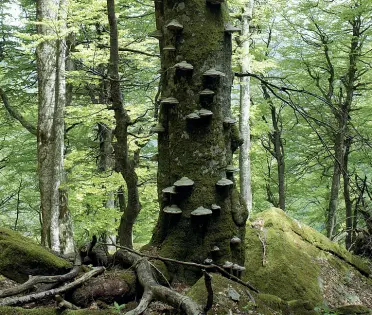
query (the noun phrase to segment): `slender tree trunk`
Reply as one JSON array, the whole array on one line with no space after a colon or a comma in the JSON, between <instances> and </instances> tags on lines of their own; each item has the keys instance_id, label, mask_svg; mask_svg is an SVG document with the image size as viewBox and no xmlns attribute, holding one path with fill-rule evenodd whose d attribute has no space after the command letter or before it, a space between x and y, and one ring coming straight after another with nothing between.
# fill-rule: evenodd
<instances>
[{"instance_id":1,"label":"slender tree trunk","mask_svg":"<svg viewBox=\"0 0 372 315\"><path fill-rule=\"evenodd\" d=\"M213 258L216 263L223 263L227 260L242 264L244 260L244 242L245 224L248 214L245 204L233 183L225 180L227 176L232 179L232 174L227 174L226 167L232 163L232 155L239 142L239 131L231 119L230 100L232 78L231 61L231 34L223 30L228 16L226 4L211 4L203 0L192 0L175 5L169 0L155 1L158 32L163 33L160 42L162 71L165 76L161 90L162 99L158 122L165 128L158 134L158 189L160 205L159 219L152 238L152 244L159 247L162 255L179 259L201 262L208 258ZM183 177L188 177L194 184L187 187L177 187L175 195L161 192ZM165 213L173 203L183 212L178 214ZM193 281L191 274L185 275L186 271L177 274L178 277ZM165 98L175 97L179 103L170 105ZM175 52L161 49L170 45L175 46ZM220 249L216 256L212 251L214 245ZM214 212L202 210L198 207L213 208ZM207 214L199 216L200 211ZM216 68L219 72L209 71ZM228 186L222 186L225 181Z\"/></svg>"},{"instance_id":2,"label":"slender tree trunk","mask_svg":"<svg viewBox=\"0 0 372 315\"><path fill-rule=\"evenodd\" d=\"M68 226L71 222L67 206L61 213L61 200L66 204L67 198L61 197L60 185L63 180L64 129L64 121L63 116L66 99L65 76L65 65L66 47L64 35L66 12L66 4L64 0L57 1L39 0L37 4L37 12L38 20L44 22L38 25L38 34L44 38L37 48L38 82L39 100L37 137L38 141L38 165L41 200L40 199L42 218L42 244L47 245L57 252L61 252L61 240L66 234L60 234L61 223ZM57 21L62 21L58 30L54 27Z\"/></svg>"},{"instance_id":3,"label":"slender tree trunk","mask_svg":"<svg viewBox=\"0 0 372 315\"><path fill-rule=\"evenodd\" d=\"M132 158L129 156L128 139L128 128L131 124L130 118L124 107L122 95L120 87L119 66L118 41L118 35L116 18L115 13L115 4L114 0L107 0L107 5L108 19L110 27L110 49L109 72L111 91L112 106L115 114L116 127L114 132L117 142L114 148L115 156L116 170L120 171L127 185L127 204L124 212L122 216L119 228L119 234L120 244L132 248L132 230L136 219L141 209L137 184L138 184L138 178L135 169L138 162L139 152L135 152Z\"/></svg>"},{"instance_id":4,"label":"slender tree trunk","mask_svg":"<svg viewBox=\"0 0 372 315\"><path fill-rule=\"evenodd\" d=\"M350 196L350 181L348 167L348 160L351 146L352 142L352 138L348 137L345 142L344 168L343 176L344 194L345 205L346 213L346 230L347 234L345 242L346 248L349 250L352 244L353 228L353 213L352 209L353 203Z\"/></svg>"},{"instance_id":5,"label":"slender tree trunk","mask_svg":"<svg viewBox=\"0 0 372 315\"><path fill-rule=\"evenodd\" d=\"M285 212L285 159L283 142L281 137L282 131L281 119L280 114L280 110L278 113L269 93L268 92L266 86L262 84L262 89L264 98L268 103L270 107L273 131L268 134L269 144L262 143L265 149L276 159L277 165L278 199L279 200L278 205Z\"/></svg>"},{"instance_id":6,"label":"slender tree trunk","mask_svg":"<svg viewBox=\"0 0 372 315\"><path fill-rule=\"evenodd\" d=\"M331 187L329 204L328 208L327 227L327 237L332 238L334 234L334 231L336 223L336 216L338 205L338 201L340 185L340 180L343 163L344 149L343 141L344 137L344 133L341 131L343 127L341 126L338 133L335 136L335 141L334 148L335 156L333 168L333 171Z\"/></svg>"},{"instance_id":7,"label":"slender tree trunk","mask_svg":"<svg viewBox=\"0 0 372 315\"><path fill-rule=\"evenodd\" d=\"M334 153L334 167L332 181L331 192L327 220L327 236L332 239L334 232L338 202L338 195L340 187L340 178L342 173L346 177L347 185L349 184L348 182L347 165L348 159L344 160L345 154L345 143L347 135L348 125L350 118L351 107L353 103L354 95L357 88L357 80L359 80L361 75L358 74L358 60L361 55L361 51L364 40L361 33L362 25L361 16L357 14L349 22L352 27L352 34L349 53L349 61L345 78L342 82L344 86L345 92L343 96L344 101L338 104L337 110L334 110L334 115L338 124L338 129L335 134ZM351 205L345 205L348 207L347 212L351 214ZM346 225L351 225L347 215L346 221L347 219ZM355 9L357 9L359 5L358 4L354 4ZM346 204L351 201L345 200Z\"/></svg>"},{"instance_id":8,"label":"slender tree trunk","mask_svg":"<svg viewBox=\"0 0 372 315\"><path fill-rule=\"evenodd\" d=\"M250 137L250 125L249 121L250 117L250 76L244 76L241 78L240 91L240 132L244 141L240 148L239 160L240 176L240 192L247 205L248 213L250 213L252 209L252 199L251 176L250 153L251 142ZM242 45L242 54L241 63L242 73L247 73L251 71L250 50L250 44L249 39L250 33L249 28L253 13L254 0L250 0L244 5L242 16L242 32L241 36L243 40Z\"/></svg>"}]
</instances>

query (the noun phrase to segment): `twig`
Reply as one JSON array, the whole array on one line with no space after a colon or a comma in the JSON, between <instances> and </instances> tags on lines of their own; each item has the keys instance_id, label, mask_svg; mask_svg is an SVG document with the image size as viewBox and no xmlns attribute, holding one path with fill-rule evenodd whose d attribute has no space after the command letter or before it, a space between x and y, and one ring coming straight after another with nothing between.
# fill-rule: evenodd
<instances>
[{"instance_id":1,"label":"twig","mask_svg":"<svg viewBox=\"0 0 372 315\"><path fill-rule=\"evenodd\" d=\"M204 269L203 271L204 279L206 288L208 293L206 306L204 308L204 312L206 313L212 308L213 302L213 295L212 282L212 278L209 273L207 273Z\"/></svg>"},{"instance_id":2,"label":"twig","mask_svg":"<svg viewBox=\"0 0 372 315\"><path fill-rule=\"evenodd\" d=\"M263 251L262 256L262 266L265 266L267 262L266 257L266 230L262 230L264 235L263 239L261 236L261 234L262 233L258 232L258 237L262 244Z\"/></svg>"}]
</instances>

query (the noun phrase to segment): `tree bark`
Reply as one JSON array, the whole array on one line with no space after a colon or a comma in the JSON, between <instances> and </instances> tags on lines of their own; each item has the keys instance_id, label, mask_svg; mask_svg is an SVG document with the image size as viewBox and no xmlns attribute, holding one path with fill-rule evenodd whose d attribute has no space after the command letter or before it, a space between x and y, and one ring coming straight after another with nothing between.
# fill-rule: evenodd
<instances>
[{"instance_id":1,"label":"tree bark","mask_svg":"<svg viewBox=\"0 0 372 315\"><path fill-rule=\"evenodd\" d=\"M251 176L250 151L251 144L250 135L250 79L249 75L241 77L240 90L240 131L243 141L244 141L240 148L239 158L240 178L240 192L247 205L248 214L252 209L252 199ZM242 50L241 67L242 73L248 73L251 71L250 48L250 43L249 39L250 33L249 29L253 14L254 0L250 0L244 4L242 15L242 31L241 36L243 40L242 45Z\"/></svg>"},{"instance_id":2,"label":"tree bark","mask_svg":"<svg viewBox=\"0 0 372 315\"><path fill-rule=\"evenodd\" d=\"M245 224L248 214L245 204L234 185L224 188L217 185L218 181L227 176L226 167L231 164L233 151L237 149L239 131L231 122L224 121L231 117L230 98L232 80L231 61L231 34L223 31L228 15L226 4L212 5L203 0L194 0L174 6L172 1L155 1L157 26L162 35L160 42L162 71L164 78L161 90L161 98L175 97L179 103L171 106L162 101L159 116L159 122L166 130L158 134L158 192L160 204L160 211L157 225L154 232L151 244L160 247L161 255L182 260L201 262L212 255L211 251L214 246L219 246L220 252L214 258L219 265L227 260L242 264L244 260L244 242ZM162 190L170 186L183 177L188 177L194 182L194 186L184 189L180 188L175 196L164 195ZM221 210L216 210L210 215L197 217L190 213L199 207L211 209L213 203L220 206ZM193 120L186 117L203 108L210 110L214 115ZM182 210L182 214L168 214L163 211L165 207L175 203ZM183 26L182 30L168 25L174 18ZM180 65L175 64L185 61L193 66L193 70L186 70ZM225 74L210 76L205 72L213 68ZM199 93L206 89L213 90L214 96L204 96ZM176 49L175 53L166 51L161 48L172 44ZM177 273L178 277L193 281L192 275L185 277L185 273ZM242 242L233 244L229 241L236 235Z\"/></svg>"},{"instance_id":3,"label":"tree bark","mask_svg":"<svg viewBox=\"0 0 372 315\"><path fill-rule=\"evenodd\" d=\"M348 137L345 142L344 169L343 175L344 195L346 215L346 233L347 233L345 241L345 246L349 251L352 245L353 229L354 231L353 222L353 212L352 208L353 206L353 202L350 195L350 180L349 175L348 164L350 149L352 142L352 138Z\"/></svg>"},{"instance_id":4,"label":"tree bark","mask_svg":"<svg viewBox=\"0 0 372 315\"><path fill-rule=\"evenodd\" d=\"M119 229L119 234L120 244L131 248L133 247L132 240L132 230L136 219L141 209L137 184L138 178L135 169L138 159L139 152L135 152L131 158L128 145L128 128L131 124L130 118L124 107L122 95L120 87L118 41L118 37L117 24L115 14L115 5L114 0L107 0L107 5L108 19L110 27L110 49L109 72L111 91L112 107L114 111L116 125L114 133L117 141L114 147L116 170L121 173L127 185L127 192L128 192L126 208L121 218Z\"/></svg>"},{"instance_id":5,"label":"tree bark","mask_svg":"<svg viewBox=\"0 0 372 315\"><path fill-rule=\"evenodd\" d=\"M61 252L61 238L69 235L60 233L61 223L69 225L71 220L67 206L61 213L61 197L60 186L63 179L64 128L63 114L66 100L65 75L65 58L66 52L64 34L65 29L66 7L65 0L56 1L40 0L37 3L37 13L38 21L44 22L38 25L38 33L43 39L37 49L38 83L39 100L37 137L38 143L38 164L41 211L42 215L42 244L47 245L57 252ZM50 24L62 21L61 25L57 32ZM69 251L74 241L69 240ZM67 198L63 199L67 203Z\"/></svg>"}]
</instances>

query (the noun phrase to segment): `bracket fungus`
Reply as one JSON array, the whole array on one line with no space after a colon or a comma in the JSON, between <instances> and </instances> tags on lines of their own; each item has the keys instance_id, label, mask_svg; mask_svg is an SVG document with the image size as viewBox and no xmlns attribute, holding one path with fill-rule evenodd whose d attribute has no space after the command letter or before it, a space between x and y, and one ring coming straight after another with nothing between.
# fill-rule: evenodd
<instances>
[{"instance_id":1,"label":"bracket fungus","mask_svg":"<svg viewBox=\"0 0 372 315\"><path fill-rule=\"evenodd\" d=\"M216 93L215 92L209 89L205 89L203 90L199 93L201 97L202 96L212 96Z\"/></svg>"},{"instance_id":2,"label":"bracket fungus","mask_svg":"<svg viewBox=\"0 0 372 315\"><path fill-rule=\"evenodd\" d=\"M209 110L203 108L198 111L198 115L202 118L207 118L213 116L213 112Z\"/></svg>"},{"instance_id":3,"label":"bracket fungus","mask_svg":"<svg viewBox=\"0 0 372 315\"><path fill-rule=\"evenodd\" d=\"M175 186L169 186L171 187L167 187L162 190L163 193L166 194L177 194L176 189L175 191Z\"/></svg>"},{"instance_id":4,"label":"bracket fungus","mask_svg":"<svg viewBox=\"0 0 372 315\"><path fill-rule=\"evenodd\" d=\"M219 252L220 250L221 249L217 246L214 246L211 251L213 253Z\"/></svg>"},{"instance_id":5,"label":"bracket fungus","mask_svg":"<svg viewBox=\"0 0 372 315\"><path fill-rule=\"evenodd\" d=\"M198 111L195 111L195 112L188 114L186 117L187 120L196 120L200 119L200 117Z\"/></svg>"},{"instance_id":6,"label":"bracket fungus","mask_svg":"<svg viewBox=\"0 0 372 315\"><path fill-rule=\"evenodd\" d=\"M151 128L151 133L161 133L165 132L165 128L159 123L158 124Z\"/></svg>"},{"instance_id":7,"label":"bracket fungus","mask_svg":"<svg viewBox=\"0 0 372 315\"><path fill-rule=\"evenodd\" d=\"M225 28L224 32L230 34L234 32L241 32L241 29L229 23L228 22L225 26Z\"/></svg>"},{"instance_id":8,"label":"bracket fungus","mask_svg":"<svg viewBox=\"0 0 372 315\"><path fill-rule=\"evenodd\" d=\"M212 204L211 207L212 211L217 211L221 210L221 207L216 204Z\"/></svg>"},{"instance_id":9,"label":"bracket fungus","mask_svg":"<svg viewBox=\"0 0 372 315\"><path fill-rule=\"evenodd\" d=\"M176 188L183 187L192 187L194 185L194 181L193 181L187 177L182 177L182 178L178 180L173 184Z\"/></svg>"},{"instance_id":10,"label":"bracket fungus","mask_svg":"<svg viewBox=\"0 0 372 315\"><path fill-rule=\"evenodd\" d=\"M195 217L210 215L212 214L212 211L209 209L207 209L201 206L202 207L199 207L193 211L191 213L192 216L197 216Z\"/></svg>"},{"instance_id":11,"label":"bracket fungus","mask_svg":"<svg viewBox=\"0 0 372 315\"><path fill-rule=\"evenodd\" d=\"M156 30L148 34L149 37L152 37L157 39L161 39L163 36L162 32L160 30Z\"/></svg>"},{"instance_id":12,"label":"bracket fungus","mask_svg":"<svg viewBox=\"0 0 372 315\"><path fill-rule=\"evenodd\" d=\"M173 20L169 22L166 26L167 29L173 31L179 31L183 30L183 25L178 22L177 20L173 19Z\"/></svg>"},{"instance_id":13,"label":"bracket fungus","mask_svg":"<svg viewBox=\"0 0 372 315\"><path fill-rule=\"evenodd\" d=\"M246 270L245 267L241 266L237 264L233 264L232 268L233 274L234 275L238 277L239 278L241 278L242 274L242 272Z\"/></svg>"},{"instance_id":14,"label":"bracket fungus","mask_svg":"<svg viewBox=\"0 0 372 315\"><path fill-rule=\"evenodd\" d=\"M230 240L230 242L231 244L236 245L240 244L241 243L241 239L239 237L235 236Z\"/></svg>"},{"instance_id":15,"label":"bracket fungus","mask_svg":"<svg viewBox=\"0 0 372 315\"><path fill-rule=\"evenodd\" d=\"M172 52L176 51L176 48L174 46L170 45L169 46L165 46L163 49L163 51L168 52Z\"/></svg>"},{"instance_id":16,"label":"bracket fungus","mask_svg":"<svg viewBox=\"0 0 372 315\"><path fill-rule=\"evenodd\" d=\"M226 168L226 173L228 173L230 174L234 173L238 171L238 168L237 168L232 165L228 165Z\"/></svg>"},{"instance_id":17,"label":"bracket fungus","mask_svg":"<svg viewBox=\"0 0 372 315\"><path fill-rule=\"evenodd\" d=\"M229 261L227 261L222 265L222 269L223 267L227 272L231 273L232 271L233 263Z\"/></svg>"},{"instance_id":18,"label":"bracket fungus","mask_svg":"<svg viewBox=\"0 0 372 315\"><path fill-rule=\"evenodd\" d=\"M162 105L175 105L179 104L179 102L176 98L172 97L167 97L169 98L162 99L161 102Z\"/></svg>"},{"instance_id":19,"label":"bracket fungus","mask_svg":"<svg viewBox=\"0 0 372 315\"><path fill-rule=\"evenodd\" d=\"M223 178L219 180L216 184L217 186L222 187L228 187L233 185L234 184L233 181L230 180L226 178Z\"/></svg>"},{"instance_id":20,"label":"bracket fungus","mask_svg":"<svg viewBox=\"0 0 372 315\"><path fill-rule=\"evenodd\" d=\"M203 263L207 265L209 265L213 263L213 260L209 258L206 258Z\"/></svg>"},{"instance_id":21,"label":"bracket fungus","mask_svg":"<svg viewBox=\"0 0 372 315\"><path fill-rule=\"evenodd\" d=\"M229 126L234 125L237 121L237 120L231 117L226 117L223 122L224 126L228 127Z\"/></svg>"},{"instance_id":22,"label":"bracket fungus","mask_svg":"<svg viewBox=\"0 0 372 315\"><path fill-rule=\"evenodd\" d=\"M213 68L211 69L206 71L203 75L205 77L217 78L221 77L225 77L226 75L224 73Z\"/></svg>"},{"instance_id":23,"label":"bracket fungus","mask_svg":"<svg viewBox=\"0 0 372 315\"><path fill-rule=\"evenodd\" d=\"M174 66L177 70L184 71L191 71L193 70L193 66L185 61L182 61L178 63Z\"/></svg>"},{"instance_id":24,"label":"bracket fungus","mask_svg":"<svg viewBox=\"0 0 372 315\"><path fill-rule=\"evenodd\" d=\"M170 206L166 206L163 210L163 212L167 213L168 214L181 214L182 212L182 210L176 205L174 204Z\"/></svg>"}]
</instances>

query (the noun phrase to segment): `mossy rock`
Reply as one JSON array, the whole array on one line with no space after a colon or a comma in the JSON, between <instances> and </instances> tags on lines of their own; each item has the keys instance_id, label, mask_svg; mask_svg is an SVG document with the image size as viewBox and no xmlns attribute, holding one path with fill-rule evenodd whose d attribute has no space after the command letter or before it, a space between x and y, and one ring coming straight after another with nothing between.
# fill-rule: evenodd
<instances>
[{"instance_id":1,"label":"mossy rock","mask_svg":"<svg viewBox=\"0 0 372 315\"><path fill-rule=\"evenodd\" d=\"M71 264L65 260L55 255L41 246L37 245L31 240L14 231L0 227L0 273L12 280L19 282L23 282L27 281L30 275L50 275L63 274L72 268Z\"/></svg>"},{"instance_id":2,"label":"mossy rock","mask_svg":"<svg viewBox=\"0 0 372 315\"><path fill-rule=\"evenodd\" d=\"M230 313L238 315L239 314L251 314L274 315L278 314L287 315L292 315L296 314L303 315L313 315L317 314L314 310L314 305L307 301L292 301L289 303L279 298L279 297L267 294L255 294L251 292L254 298L253 302L247 292L248 288L224 277L219 274L212 274L212 287L214 294L213 305L211 309L207 314L214 315L225 315ZM203 306L206 304L207 298L207 293L203 277L198 282L191 287L187 294L190 297L199 304Z\"/></svg>"},{"instance_id":3,"label":"mossy rock","mask_svg":"<svg viewBox=\"0 0 372 315\"><path fill-rule=\"evenodd\" d=\"M331 307L338 307L350 304L362 304L368 307L372 307L372 280L369 276L371 272L368 263L359 257L352 255L341 246L333 242L317 231L287 216L282 210L274 208L257 214L251 219L246 231L246 256L244 280L249 281L262 292L277 296L286 301L296 300L309 301L313 304L324 305ZM265 247L265 255L262 254Z\"/></svg>"}]
</instances>

